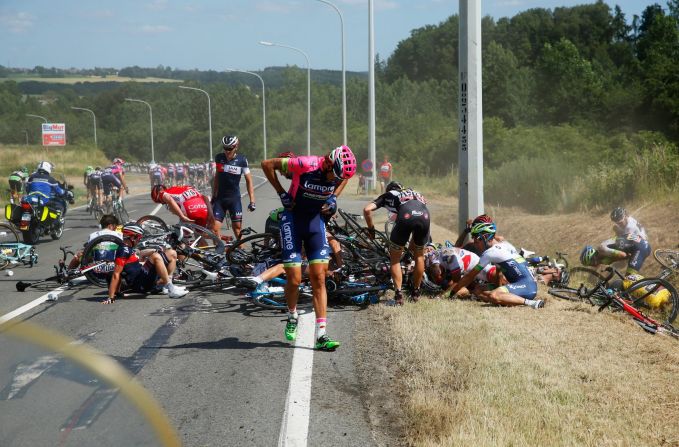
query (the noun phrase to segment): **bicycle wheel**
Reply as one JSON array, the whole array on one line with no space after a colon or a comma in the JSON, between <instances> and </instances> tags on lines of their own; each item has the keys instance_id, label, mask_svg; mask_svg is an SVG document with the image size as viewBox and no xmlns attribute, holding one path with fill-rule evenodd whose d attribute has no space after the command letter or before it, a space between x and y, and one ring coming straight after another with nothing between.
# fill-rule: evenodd
<instances>
[{"instance_id":1,"label":"bicycle wheel","mask_svg":"<svg viewBox=\"0 0 679 447\"><path fill-rule=\"evenodd\" d=\"M138 225L142 227L145 235L151 236L165 233L169 231L169 226L165 223L163 219L154 215L145 215L140 218L136 221Z\"/></svg>"},{"instance_id":2,"label":"bicycle wheel","mask_svg":"<svg viewBox=\"0 0 679 447\"><path fill-rule=\"evenodd\" d=\"M203 250L213 251L217 253L224 253L225 247L224 241L214 233L208 229L199 225L190 223L181 222L173 226L180 241L192 248Z\"/></svg>"},{"instance_id":3,"label":"bicycle wheel","mask_svg":"<svg viewBox=\"0 0 679 447\"><path fill-rule=\"evenodd\" d=\"M12 224L0 222L0 244L11 244L19 242L19 234Z\"/></svg>"},{"instance_id":4,"label":"bicycle wheel","mask_svg":"<svg viewBox=\"0 0 679 447\"><path fill-rule=\"evenodd\" d=\"M547 290L549 294L558 298L565 299L571 301L582 301L584 297L579 294L577 289L567 288L551 288Z\"/></svg>"},{"instance_id":5,"label":"bicycle wheel","mask_svg":"<svg viewBox=\"0 0 679 447\"><path fill-rule=\"evenodd\" d=\"M130 220L129 214L126 209L124 203L121 201L119 205L120 222L129 222Z\"/></svg>"},{"instance_id":6,"label":"bicycle wheel","mask_svg":"<svg viewBox=\"0 0 679 447\"><path fill-rule=\"evenodd\" d=\"M90 283L99 287L107 287L109 278L115 267L115 254L118 248L122 243L122 239L111 235L103 235L94 239L87 244L84 250L80 263L80 269L83 273Z\"/></svg>"},{"instance_id":7,"label":"bicycle wheel","mask_svg":"<svg viewBox=\"0 0 679 447\"><path fill-rule=\"evenodd\" d=\"M653 254L654 258L659 264L665 268L671 269L676 271L679 270L679 251L670 249L656 249Z\"/></svg>"},{"instance_id":8,"label":"bicycle wheel","mask_svg":"<svg viewBox=\"0 0 679 447\"><path fill-rule=\"evenodd\" d=\"M95 205L93 209L91 211L97 221L100 221L104 214L104 210L99 205Z\"/></svg>"},{"instance_id":9,"label":"bicycle wheel","mask_svg":"<svg viewBox=\"0 0 679 447\"><path fill-rule=\"evenodd\" d=\"M274 260L280 260L281 256L281 249L278 236L270 233L260 233L243 238L237 241L235 245L228 250L227 258L230 263L238 265L263 263L264 262L269 263Z\"/></svg>"},{"instance_id":10,"label":"bicycle wheel","mask_svg":"<svg viewBox=\"0 0 679 447\"><path fill-rule=\"evenodd\" d=\"M672 324L675 320L679 311L679 295L676 289L668 281L658 278L645 278L634 283L622 292L623 296L630 301L632 305L640 309L649 317L665 324Z\"/></svg>"},{"instance_id":11,"label":"bicycle wheel","mask_svg":"<svg viewBox=\"0 0 679 447\"><path fill-rule=\"evenodd\" d=\"M575 267L569 270L569 275L568 284L569 288L578 288L583 284L588 291L593 289L599 281L603 280L604 276L594 269L585 267Z\"/></svg>"}]
</instances>

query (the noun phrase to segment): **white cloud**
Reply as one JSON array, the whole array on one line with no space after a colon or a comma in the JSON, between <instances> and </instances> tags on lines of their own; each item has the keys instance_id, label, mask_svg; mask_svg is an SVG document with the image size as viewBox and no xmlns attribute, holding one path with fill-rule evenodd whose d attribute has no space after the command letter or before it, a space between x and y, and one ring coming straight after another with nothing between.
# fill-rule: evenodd
<instances>
[{"instance_id":1,"label":"white cloud","mask_svg":"<svg viewBox=\"0 0 679 447\"><path fill-rule=\"evenodd\" d=\"M142 33L151 34L156 34L168 32L172 31L173 30L169 27L164 25L144 25L138 28Z\"/></svg>"},{"instance_id":2,"label":"white cloud","mask_svg":"<svg viewBox=\"0 0 679 447\"><path fill-rule=\"evenodd\" d=\"M27 13L21 12L16 13L4 13L0 14L0 24L5 28L11 32L17 33L21 33L27 30L33 26L34 22L34 17Z\"/></svg>"}]
</instances>

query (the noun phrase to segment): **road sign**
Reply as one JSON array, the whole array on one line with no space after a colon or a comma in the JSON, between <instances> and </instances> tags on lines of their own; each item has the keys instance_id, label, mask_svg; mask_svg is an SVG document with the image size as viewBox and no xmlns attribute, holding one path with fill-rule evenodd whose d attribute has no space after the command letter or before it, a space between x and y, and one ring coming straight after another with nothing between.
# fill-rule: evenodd
<instances>
[{"instance_id":1,"label":"road sign","mask_svg":"<svg viewBox=\"0 0 679 447\"><path fill-rule=\"evenodd\" d=\"M366 159L362 162L361 166L364 172L371 172L372 170L373 165L370 159Z\"/></svg>"},{"instance_id":2,"label":"road sign","mask_svg":"<svg viewBox=\"0 0 679 447\"><path fill-rule=\"evenodd\" d=\"M43 146L65 146L66 144L65 123L42 123L42 136Z\"/></svg>"}]
</instances>

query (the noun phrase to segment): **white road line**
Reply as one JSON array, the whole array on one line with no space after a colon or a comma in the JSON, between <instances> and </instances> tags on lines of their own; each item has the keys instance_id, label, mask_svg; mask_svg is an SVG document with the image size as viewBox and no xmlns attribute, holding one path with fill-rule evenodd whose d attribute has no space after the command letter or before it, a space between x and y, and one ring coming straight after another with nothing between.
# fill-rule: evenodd
<instances>
[{"instance_id":1,"label":"white road line","mask_svg":"<svg viewBox=\"0 0 679 447\"><path fill-rule=\"evenodd\" d=\"M0 317L0 324L4 323L28 311L41 304L47 300L50 294L58 295L67 289L67 286L61 286L49 292L30 302L25 305L18 308Z\"/></svg>"},{"instance_id":2,"label":"white road line","mask_svg":"<svg viewBox=\"0 0 679 447\"><path fill-rule=\"evenodd\" d=\"M150 214L151 215L156 215L157 212L161 209L163 205L162 204L158 204Z\"/></svg>"},{"instance_id":3,"label":"white road line","mask_svg":"<svg viewBox=\"0 0 679 447\"><path fill-rule=\"evenodd\" d=\"M299 315L298 332L292 362L289 385L278 445L280 447L305 447L307 443L309 424L314 345L315 312Z\"/></svg>"}]
</instances>

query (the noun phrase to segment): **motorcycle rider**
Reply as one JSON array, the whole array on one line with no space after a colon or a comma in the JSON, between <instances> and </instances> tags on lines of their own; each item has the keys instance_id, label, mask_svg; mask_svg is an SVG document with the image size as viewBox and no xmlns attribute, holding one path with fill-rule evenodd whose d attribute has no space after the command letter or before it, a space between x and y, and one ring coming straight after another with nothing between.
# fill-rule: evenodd
<instances>
[{"instance_id":1,"label":"motorcycle rider","mask_svg":"<svg viewBox=\"0 0 679 447\"><path fill-rule=\"evenodd\" d=\"M65 199L72 203L73 199L73 192L66 190L51 175L53 167L51 163L47 161L41 161L37 166L36 171L28 178L26 190L27 190L27 198L38 197L44 206L48 206L49 208L62 214L62 219L66 212Z\"/></svg>"}]
</instances>

